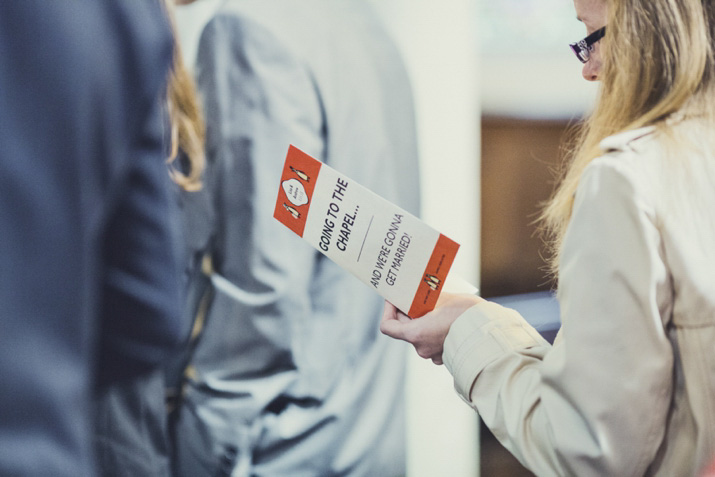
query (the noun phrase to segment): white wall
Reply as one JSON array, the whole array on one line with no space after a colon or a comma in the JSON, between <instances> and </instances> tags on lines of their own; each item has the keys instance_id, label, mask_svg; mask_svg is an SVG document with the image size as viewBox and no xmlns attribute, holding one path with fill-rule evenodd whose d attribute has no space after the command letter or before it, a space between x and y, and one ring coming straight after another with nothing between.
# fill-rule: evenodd
<instances>
[{"instance_id":1,"label":"white wall","mask_svg":"<svg viewBox=\"0 0 715 477\"><path fill-rule=\"evenodd\" d=\"M478 54L476 32L477 0L451 0L444 2L425 0L370 0L382 15L401 47L412 79L416 100L417 121L421 161L423 201L422 216L425 221L462 245L452 270L472 283L478 284L479 256L479 107L477 73ZM478 433L478 417L455 393L451 377L445 368L421 359L410 348L407 413L408 477L448 476L453 477L477 476L479 472Z\"/></svg>"}]
</instances>

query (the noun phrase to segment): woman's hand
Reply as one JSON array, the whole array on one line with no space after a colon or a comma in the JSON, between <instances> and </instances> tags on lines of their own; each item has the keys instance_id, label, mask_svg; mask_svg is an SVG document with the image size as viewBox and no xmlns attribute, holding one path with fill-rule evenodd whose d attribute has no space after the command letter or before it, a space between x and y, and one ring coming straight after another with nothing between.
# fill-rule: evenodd
<instances>
[{"instance_id":1,"label":"woman's hand","mask_svg":"<svg viewBox=\"0 0 715 477\"><path fill-rule=\"evenodd\" d=\"M434 310L417 319L411 319L391 304L386 302L380 328L381 332L390 337L408 342L414 346L419 356L426 359L430 359L437 365L443 364L442 358L444 341L453 322L465 311L484 299L472 294L454 294L442 292Z\"/></svg>"}]
</instances>

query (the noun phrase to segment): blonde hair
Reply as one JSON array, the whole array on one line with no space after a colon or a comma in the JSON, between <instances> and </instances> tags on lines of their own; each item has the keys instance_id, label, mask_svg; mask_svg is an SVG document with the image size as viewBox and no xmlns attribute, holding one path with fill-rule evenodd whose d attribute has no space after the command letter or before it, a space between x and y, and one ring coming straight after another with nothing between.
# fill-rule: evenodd
<instances>
[{"instance_id":1,"label":"blonde hair","mask_svg":"<svg viewBox=\"0 0 715 477\"><path fill-rule=\"evenodd\" d=\"M715 125L711 106L715 104L713 38L713 27L715 23L715 2L708 0L604 0L607 6L608 13L607 34L601 41L600 50L604 66L599 76L601 83L598 97L594 111L581 127L561 177L560 184L550 202L543 211L542 218L550 248L550 269L556 275L563 236L570 220L575 193L583 171L591 161L602 154L599 144L602 139L617 133L651 125L669 133L665 120L674 113L705 115Z\"/></svg>"},{"instance_id":2,"label":"blonde hair","mask_svg":"<svg viewBox=\"0 0 715 477\"><path fill-rule=\"evenodd\" d=\"M186 191L198 191L202 186L201 179L205 166L205 127L199 99L195 83L184 64L176 30L176 26L173 11L174 6L172 0L163 0L164 7L171 26L174 38L173 64L168 78L167 97L170 128L171 147L167 161L170 165L170 174L173 180ZM181 149L188 161L189 170L186 175L176 167L175 162Z\"/></svg>"}]
</instances>

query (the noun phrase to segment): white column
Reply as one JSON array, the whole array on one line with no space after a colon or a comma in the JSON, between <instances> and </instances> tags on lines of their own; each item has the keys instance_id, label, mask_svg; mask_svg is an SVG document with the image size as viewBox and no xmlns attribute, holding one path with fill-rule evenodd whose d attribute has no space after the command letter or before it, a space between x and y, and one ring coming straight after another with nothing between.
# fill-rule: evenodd
<instances>
[{"instance_id":1,"label":"white column","mask_svg":"<svg viewBox=\"0 0 715 477\"><path fill-rule=\"evenodd\" d=\"M476 34L478 0L369 0L378 9L402 49L413 84L415 95L422 177L422 218L461 245L453 271L478 286L479 256L479 226L480 222L479 193L479 106L477 68L479 59ZM479 436L478 417L455 393L451 377L445 368L421 359L410 349L407 412L408 477L456 476L477 476L479 472Z\"/></svg>"}]
</instances>

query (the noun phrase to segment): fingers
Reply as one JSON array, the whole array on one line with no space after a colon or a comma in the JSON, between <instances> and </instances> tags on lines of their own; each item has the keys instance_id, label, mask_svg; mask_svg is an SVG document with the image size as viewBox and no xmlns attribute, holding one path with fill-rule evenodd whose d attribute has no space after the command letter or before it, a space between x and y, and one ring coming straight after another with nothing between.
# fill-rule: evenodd
<instances>
[{"instance_id":1,"label":"fingers","mask_svg":"<svg viewBox=\"0 0 715 477\"><path fill-rule=\"evenodd\" d=\"M418 355L423 358L432 360L437 365L443 364L442 357L443 342L449 326L444 327L438 317L429 314L416 320L412 320L386 300L380 327L381 332L389 337L407 342L413 345Z\"/></svg>"}]
</instances>

